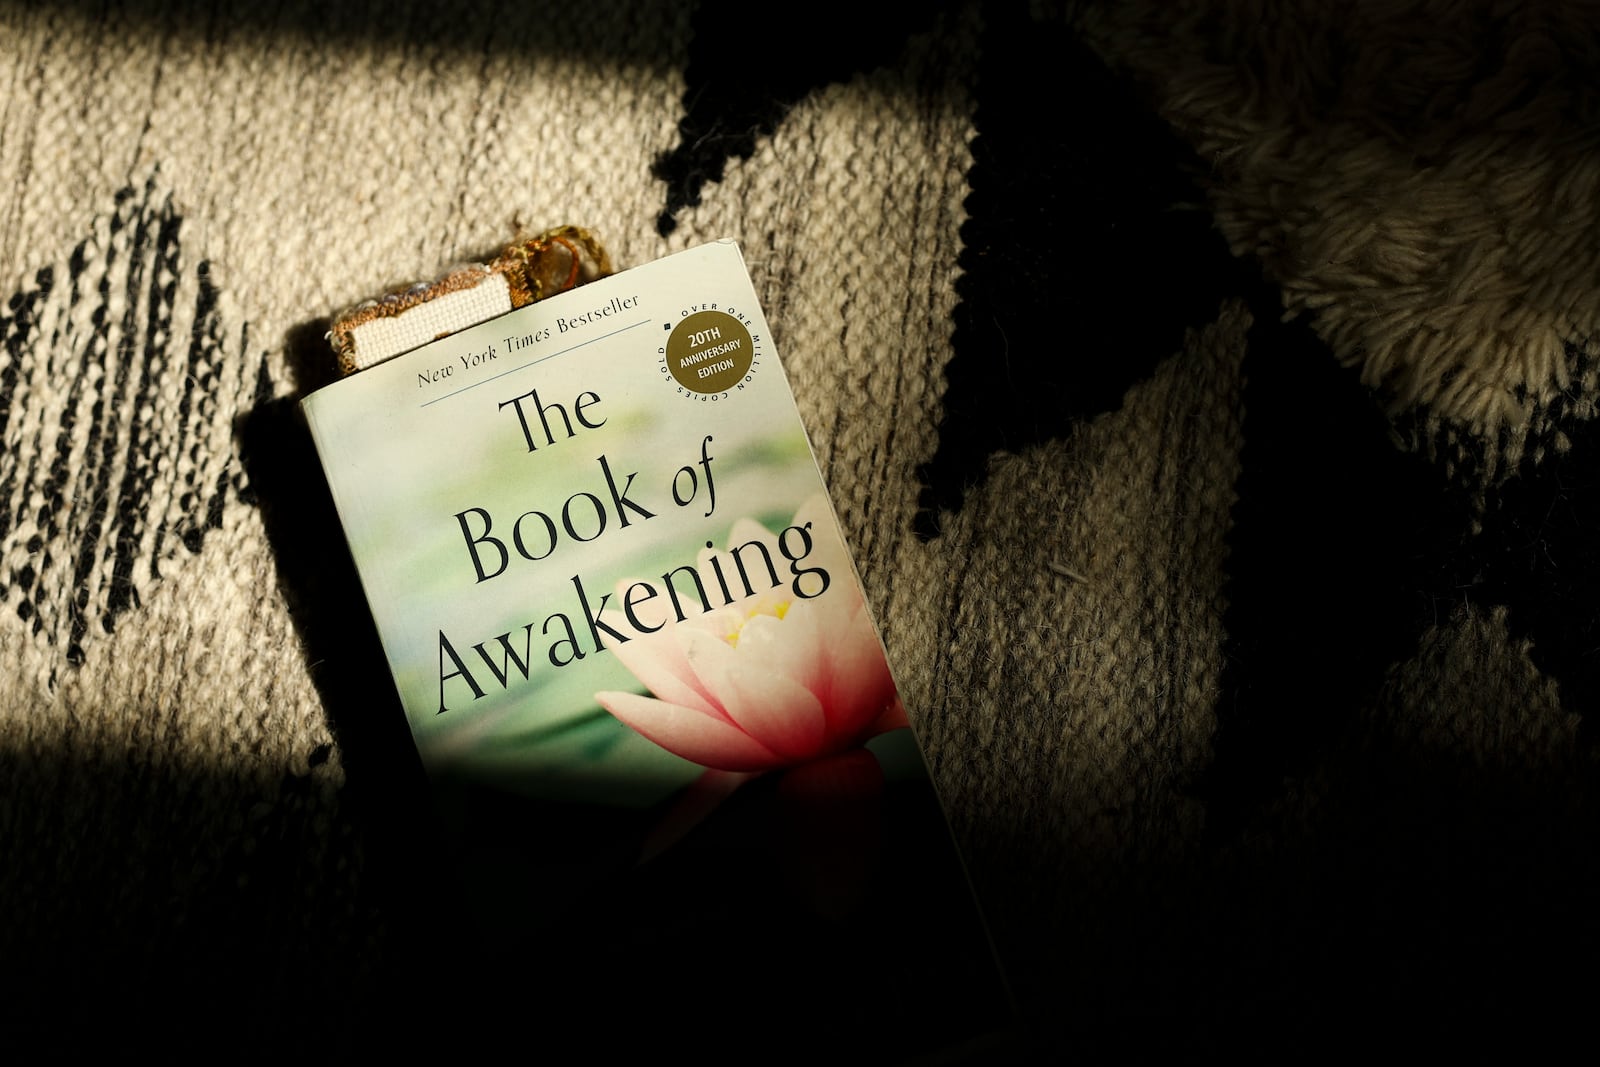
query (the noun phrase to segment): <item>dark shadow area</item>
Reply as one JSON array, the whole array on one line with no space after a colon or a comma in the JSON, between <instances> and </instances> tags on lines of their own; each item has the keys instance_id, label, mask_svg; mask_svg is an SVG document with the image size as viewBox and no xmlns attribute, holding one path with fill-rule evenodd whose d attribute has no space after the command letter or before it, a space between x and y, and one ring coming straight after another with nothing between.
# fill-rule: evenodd
<instances>
[{"instance_id":1,"label":"dark shadow area","mask_svg":"<svg viewBox=\"0 0 1600 1067\"><path fill-rule=\"evenodd\" d=\"M366 807L333 833L319 824L318 774L286 778L266 810L257 784L219 769L170 766L145 773L64 750L0 753L0 772L46 787L43 812L80 782L119 783L126 802L86 812L102 850L81 855L70 873L49 867L52 840L83 829L69 817L20 819L8 834L8 852L42 865L7 875L6 970L0 984L12 1040L40 1039L59 1052L155 1050L182 1059L223 1050L244 1063L393 1051L456 1056L478 1048L541 1057L698 1046L709 1060L805 1061L822 1037L834 1056L914 1063L1147 1062L1151 1057L1229 1054L1244 1062L1332 1058L1382 1047L1441 1054L1552 1052L1585 1027L1593 994L1580 969L1600 940L1591 891L1600 873L1600 832L1588 764L1514 757L1485 761L1379 732L1353 733L1316 772L1328 783L1317 805L1263 812L1240 843L1164 867L1106 862L1062 871L1051 913L1000 929L1026 1023L1003 1038L904 1060L883 1030L849 1028L897 1010L950 1012L950 1004L885 1002L867 973L780 969L800 941L877 939L870 931L806 926L777 898L729 892L711 929L669 905L644 917L664 935L721 947L715 955L638 954L631 942L556 933L547 942L512 931L479 944L444 904L459 887L393 882L404 868L371 864L367 846L379 814ZM936 896L913 902L925 940L893 965L947 967L957 957ZM750 1018L718 1014L731 995L793 1019L794 1032L745 1029ZM980 881L1038 876L1019 855L1015 872L989 865ZM753 795L713 837L771 800ZM732 891L759 865L720 872ZM651 1018L664 1029L660 1042L640 1025ZM502 806L496 817L518 823L521 813ZM415 851L433 847L412 828Z\"/></svg>"},{"instance_id":2,"label":"dark shadow area","mask_svg":"<svg viewBox=\"0 0 1600 1067\"><path fill-rule=\"evenodd\" d=\"M1208 831L1224 839L1238 831L1241 821L1318 763L1376 693L1390 665L1407 658L1426 629L1448 618L1462 598L1445 577L1468 529L1467 497L1421 457L1399 449L1379 395L1360 384L1355 369L1342 367L1303 319L1285 323L1275 292L1258 283L1244 367L1244 444L1228 542L1225 664L1212 764L1201 787L1213 814Z\"/></svg>"},{"instance_id":3,"label":"dark shadow area","mask_svg":"<svg viewBox=\"0 0 1600 1067\"><path fill-rule=\"evenodd\" d=\"M952 357L946 369L938 449L918 473L923 485L916 526L924 540L937 535L940 510L960 510L967 490L983 481L990 456L1069 436L1076 422L1120 408L1125 392L1181 348L1185 330L1212 322L1223 299L1237 293L1244 274L1216 230L1193 174L1194 156L1125 80L1116 76L1065 27L1033 23L1019 5L990 4L982 42L967 218L963 226Z\"/></svg>"},{"instance_id":4,"label":"dark shadow area","mask_svg":"<svg viewBox=\"0 0 1600 1067\"><path fill-rule=\"evenodd\" d=\"M548 1042L579 1054L600 1038L609 1057L651 1059L687 1055L800 1064L841 1056L848 1061L918 1063L973 1044L990 1051L1021 1041L938 810L927 784L891 785L878 797L849 799L824 816L834 829L821 850L789 821L819 814L785 792L787 776L775 773L747 782L673 847L645 864L637 864L638 814L522 800L442 781L443 863L459 875L440 910L459 917L444 964L451 972L500 976L494 985L440 990L452 1014L513 1017L531 1003L562 1027ZM842 900L796 876L796 866L852 889ZM883 831L868 843L852 832L869 826Z\"/></svg>"},{"instance_id":5,"label":"dark shadow area","mask_svg":"<svg viewBox=\"0 0 1600 1067\"><path fill-rule=\"evenodd\" d=\"M1600 568L1600 552L1596 552L1596 531L1600 529L1600 420L1573 415L1561 401L1581 402L1581 395L1561 396L1544 439L1532 441L1528 450L1539 458L1487 493L1479 533L1465 541L1448 570L1449 585L1474 601L1508 607L1507 625L1514 638L1531 642L1530 656L1537 668L1558 682L1564 709L1581 715L1580 735L1591 749L1600 736ZM1575 381L1592 372L1583 346L1568 342L1567 354ZM1479 472L1467 467L1457 477L1470 485Z\"/></svg>"},{"instance_id":6,"label":"dark shadow area","mask_svg":"<svg viewBox=\"0 0 1600 1067\"><path fill-rule=\"evenodd\" d=\"M282 402L298 401L318 389L340 378L336 357L328 337L332 319L320 318L299 324L287 331L284 340L285 357L293 393ZM251 430L250 420L259 416L253 411L246 416L247 424L240 430L241 441ZM278 426L269 430L254 431L279 437L288 432L286 427ZM299 446L309 448L311 444L308 434ZM315 462L314 450L308 457ZM272 397L269 391L263 402ZM327 503L332 508L331 497Z\"/></svg>"},{"instance_id":7,"label":"dark shadow area","mask_svg":"<svg viewBox=\"0 0 1600 1067\"><path fill-rule=\"evenodd\" d=\"M1297 797L1253 813L1248 829L1227 843L1161 864L1100 860L1058 870L1049 912L1038 927L1010 916L998 926L1001 948L1028 1016L1058 1062L1129 1063L1226 1056L1240 1063L1339 1062L1381 1050L1437 1056L1550 1056L1586 1034L1594 993L1581 971L1600 939L1592 892L1600 871L1600 842L1592 770L1586 763L1521 752L1489 759L1416 741L1379 728L1348 729L1300 782ZM1014 869L988 861L978 869L980 890L1038 879L1026 856L1013 856Z\"/></svg>"},{"instance_id":8,"label":"dark shadow area","mask_svg":"<svg viewBox=\"0 0 1600 1067\"><path fill-rule=\"evenodd\" d=\"M579 6L544 0L510 6L479 0L408 10L372 0L290 0L284 3L252 3L241 0L111 0L46 0L36 6L62 16L62 29L70 33L73 20L155 31L221 48L234 41L265 37L331 43L338 48L414 50L421 45L475 54L517 54L535 63L543 56L580 54L590 62L664 67L671 59L658 38L642 31L628 32L640 23L652 27L687 17L687 6L670 0L600 0Z\"/></svg>"},{"instance_id":9,"label":"dark shadow area","mask_svg":"<svg viewBox=\"0 0 1600 1067\"><path fill-rule=\"evenodd\" d=\"M1433 627L1448 625L1470 607L1486 613L1503 607L1512 640L1529 642L1533 664L1559 684L1564 710L1580 715L1580 738L1592 745L1595 699L1600 693L1600 562L1591 546L1600 521L1600 424L1571 418L1561 422L1565 445L1488 492L1461 452L1452 471L1398 445L1395 422L1381 409L1382 397L1336 360L1305 319L1284 322L1276 298L1258 286L1245 365L1244 443L1229 545L1224 676L1213 762L1200 789L1211 807L1210 833L1226 838L1318 763L1376 696L1391 666L1409 658Z\"/></svg>"},{"instance_id":10,"label":"dark shadow area","mask_svg":"<svg viewBox=\"0 0 1600 1067\"><path fill-rule=\"evenodd\" d=\"M655 225L663 237L674 231L679 211L699 205L705 184L720 182L730 160L750 158L760 140L771 135L797 103L816 90L892 63L909 36L923 32L954 5L953 0L930 3L901 0L875 5L872 17L863 19L858 5L848 0L820 0L807 6L804 17L785 20L776 34L770 20L758 31L748 18L749 7L734 0L705 0L694 7L678 145L658 157L651 172L667 186L666 204ZM759 36L760 63L729 62L751 46Z\"/></svg>"},{"instance_id":11,"label":"dark shadow area","mask_svg":"<svg viewBox=\"0 0 1600 1067\"><path fill-rule=\"evenodd\" d=\"M351 1049L380 1004L376 993L388 970L411 952L404 942L378 939L393 916L382 902L386 878L371 866L365 826L342 817L330 822L330 793L338 789L326 772L327 751L311 752L307 771L269 784L245 769L174 760L155 766L134 765L124 756L48 745L0 753L0 774L25 801L5 819L5 915L0 920L0 1017L17 1048L54 1059L92 1052L261 1061L297 1048Z\"/></svg>"}]
</instances>

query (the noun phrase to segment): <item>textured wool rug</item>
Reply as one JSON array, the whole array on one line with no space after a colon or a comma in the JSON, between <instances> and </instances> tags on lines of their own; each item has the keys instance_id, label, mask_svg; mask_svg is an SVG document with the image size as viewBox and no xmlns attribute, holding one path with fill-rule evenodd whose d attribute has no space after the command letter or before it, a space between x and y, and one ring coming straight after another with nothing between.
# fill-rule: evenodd
<instances>
[{"instance_id":1,"label":"textured wool rug","mask_svg":"<svg viewBox=\"0 0 1600 1067\"><path fill-rule=\"evenodd\" d=\"M416 875L420 780L293 404L332 373L328 317L362 297L484 255L524 228L587 225L621 268L724 235L741 243L1021 1010L1012 1040L966 1057L1133 1059L1212 1048L1251 1058L1358 1050L1391 1033L1426 1050L1546 1041L1578 1025L1589 1006L1599 884L1593 705L1600 691L1596 340L1600 333L1600 24L1591 5L1461 3L897 4L885 23L831 0L769 34L740 4L112 3L0 7L0 470L0 1016L69 1050L86 1041L219 1055L329 1056L395 1040L427 982L483 979L426 971L450 946L422 943L405 891Z\"/></svg>"}]
</instances>

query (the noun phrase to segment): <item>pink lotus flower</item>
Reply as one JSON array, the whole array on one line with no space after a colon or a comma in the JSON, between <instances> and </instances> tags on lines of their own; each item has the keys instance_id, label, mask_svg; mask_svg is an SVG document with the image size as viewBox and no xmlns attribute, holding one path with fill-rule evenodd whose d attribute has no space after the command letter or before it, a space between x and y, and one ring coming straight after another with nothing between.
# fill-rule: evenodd
<instances>
[{"instance_id":1,"label":"pink lotus flower","mask_svg":"<svg viewBox=\"0 0 1600 1067\"><path fill-rule=\"evenodd\" d=\"M700 615L697 600L683 622L677 622L663 595L645 603L657 612L642 623L669 623L610 649L654 696L612 691L596 693L596 701L619 720L667 750L711 769L733 772L759 772L802 764L856 747L877 734L908 724L878 639L867 613L852 566L824 497L815 496L802 505L790 529L777 535L750 519L740 519L733 527L727 552L702 551L696 567L708 592L727 587L742 594L731 550L756 539L767 545L782 583ZM799 596L779 539L783 536L796 557L803 542L794 526L808 533L812 547L795 567L823 569L829 577L827 590L816 596L821 580L814 572L799 579ZM764 565L759 570L759 585L768 585ZM618 586L619 602L632 582Z\"/></svg>"}]
</instances>

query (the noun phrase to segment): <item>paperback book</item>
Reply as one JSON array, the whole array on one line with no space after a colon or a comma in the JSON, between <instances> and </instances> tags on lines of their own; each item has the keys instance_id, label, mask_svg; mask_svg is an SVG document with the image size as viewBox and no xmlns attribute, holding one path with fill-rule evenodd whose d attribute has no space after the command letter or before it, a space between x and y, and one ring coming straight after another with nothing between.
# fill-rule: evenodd
<instances>
[{"instance_id":1,"label":"paperback book","mask_svg":"<svg viewBox=\"0 0 1600 1067\"><path fill-rule=\"evenodd\" d=\"M649 1049L718 1041L776 1043L792 1054L828 1049L889 1055L950 1048L1005 1024L1003 982L739 249L719 241L628 270L448 336L315 391L301 404L437 810L446 890L418 918L449 929L463 972L439 977L450 1004L530 1009L600 1033L615 1023ZM436 1024L462 1023L441 1008Z\"/></svg>"}]
</instances>

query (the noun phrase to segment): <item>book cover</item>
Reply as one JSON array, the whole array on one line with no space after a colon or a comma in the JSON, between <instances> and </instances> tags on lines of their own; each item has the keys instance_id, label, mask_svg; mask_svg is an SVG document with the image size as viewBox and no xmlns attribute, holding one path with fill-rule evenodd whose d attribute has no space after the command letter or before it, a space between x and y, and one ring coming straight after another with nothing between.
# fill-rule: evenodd
<instances>
[{"instance_id":1,"label":"book cover","mask_svg":"<svg viewBox=\"0 0 1600 1067\"><path fill-rule=\"evenodd\" d=\"M301 404L443 826L447 887L418 919L444 924L469 976L440 976L453 1004L555 1012L583 1033L619 1027L651 1050L700 1040L774 1042L791 1052L853 1049L889 1057L950 1048L1004 1024L1004 987L739 249L726 240L668 256L453 334L316 391Z\"/></svg>"}]
</instances>

